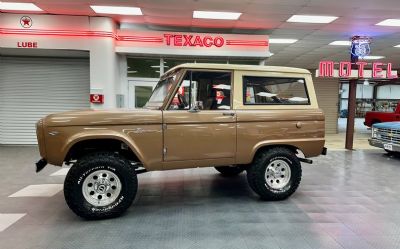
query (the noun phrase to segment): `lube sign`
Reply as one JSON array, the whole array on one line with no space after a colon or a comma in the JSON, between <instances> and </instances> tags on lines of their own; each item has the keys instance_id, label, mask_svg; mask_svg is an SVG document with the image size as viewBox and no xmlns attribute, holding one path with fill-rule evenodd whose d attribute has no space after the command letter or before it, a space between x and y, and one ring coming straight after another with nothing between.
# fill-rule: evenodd
<instances>
[{"instance_id":1,"label":"lube sign","mask_svg":"<svg viewBox=\"0 0 400 249\"><path fill-rule=\"evenodd\" d=\"M197 47L210 47L214 46L217 47L221 47L224 45L225 41L223 37L219 36L214 37L207 35L203 36L197 35L192 35L170 34L164 34L165 41L167 46L173 46L180 47L184 46Z\"/></svg>"},{"instance_id":2,"label":"lube sign","mask_svg":"<svg viewBox=\"0 0 400 249\"><path fill-rule=\"evenodd\" d=\"M359 78L392 79L397 78L397 71L392 70L393 66L392 63L383 63L379 62L369 63L361 61L353 64L348 61L344 61L337 63L330 61L321 61L319 64L319 68L316 74L317 77L330 78ZM371 69L367 70L366 67L371 67Z\"/></svg>"}]
</instances>

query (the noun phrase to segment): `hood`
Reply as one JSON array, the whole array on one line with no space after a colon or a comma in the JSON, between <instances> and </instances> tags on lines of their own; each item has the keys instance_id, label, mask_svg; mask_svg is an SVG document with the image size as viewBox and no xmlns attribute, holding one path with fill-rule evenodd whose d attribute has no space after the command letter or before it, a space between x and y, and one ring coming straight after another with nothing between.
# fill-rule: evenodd
<instances>
[{"instance_id":1,"label":"hood","mask_svg":"<svg viewBox=\"0 0 400 249\"><path fill-rule=\"evenodd\" d=\"M118 125L141 124L162 124L162 112L159 110L151 110L143 109L139 110L125 109L116 109L114 110L83 110L64 112L49 115L45 117L44 122L46 126L54 127L61 126L88 126L111 125Z\"/></svg>"},{"instance_id":2,"label":"hood","mask_svg":"<svg viewBox=\"0 0 400 249\"><path fill-rule=\"evenodd\" d=\"M385 123L381 123L375 124L374 123L373 128L394 129L399 129L400 131L400 122L383 122Z\"/></svg>"}]
</instances>

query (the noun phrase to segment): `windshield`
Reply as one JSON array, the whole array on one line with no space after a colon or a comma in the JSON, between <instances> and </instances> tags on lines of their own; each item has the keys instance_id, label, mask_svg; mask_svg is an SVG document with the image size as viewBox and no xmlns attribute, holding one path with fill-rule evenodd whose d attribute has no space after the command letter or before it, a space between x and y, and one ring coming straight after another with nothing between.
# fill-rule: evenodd
<instances>
[{"instance_id":1,"label":"windshield","mask_svg":"<svg viewBox=\"0 0 400 249\"><path fill-rule=\"evenodd\" d=\"M161 107L163 103L165 98L169 95L172 90L172 88L177 79L177 74L178 76L179 71L175 71L170 74L166 75L166 76L161 78L161 79L157 84L150 98L146 104L145 107L150 108L159 108Z\"/></svg>"}]
</instances>

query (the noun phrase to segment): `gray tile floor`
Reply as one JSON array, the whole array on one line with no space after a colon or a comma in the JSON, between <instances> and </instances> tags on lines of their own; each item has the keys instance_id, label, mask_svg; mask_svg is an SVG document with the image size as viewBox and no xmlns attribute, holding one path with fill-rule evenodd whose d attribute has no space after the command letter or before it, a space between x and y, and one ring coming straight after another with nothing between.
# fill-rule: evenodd
<instances>
[{"instance_id":1,"label":"gray tile floor","mask_svg":"<svg viewBox=\"0 0 400 249\"><path fill-rule=\"evenodd\" d=\"M214 169L209 168L147 173L139 176L140 189L136 200L127 213L120 218L100 221L85 221L74 215L65 204L62 191L47 197L7 197L30 185L43 184L62 184L64 176L50 176L60 169L49 165L39 174L34 173L33 163L38 157L36 147L0 147L0 248L36 248L40 249L77 248L151 248L164 249L225 248L229 249L240 248L256 249L260 248L287 249L344 249L391 249L400 248L400 182L400 159L388 156L381 150L347 152L343 151L330 151L328 156L317 158L313 165L303 165L303 179L299 189L289 200L278 202L262 202L252 193L247 184L245 174L231 179L221 177ZM5 229L1 232L2 224Z\"/></svg>"}]
</instances>

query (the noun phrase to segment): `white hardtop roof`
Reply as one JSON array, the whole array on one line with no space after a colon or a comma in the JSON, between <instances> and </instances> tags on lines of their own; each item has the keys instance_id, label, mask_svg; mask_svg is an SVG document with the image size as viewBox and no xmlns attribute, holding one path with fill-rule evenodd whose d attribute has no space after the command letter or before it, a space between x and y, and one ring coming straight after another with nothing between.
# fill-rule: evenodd
<instances>
[{"instance_id":1,"label":"white hardtop roof","mask_svg":"<svg viewBox=\"0 0 400 249\"><path fill-rule=\"evenodd\" d=\"M287 67L273 66L248 65L228 64L224 64L202 63L186 63L174 67L170 69L167 73L171 71L175 70L179 68L205 69L226 70L232 70L255 71L278 72L288 73L309 74L311 74L309 70L298 68Z\"/></svg>"}]
</instances>

